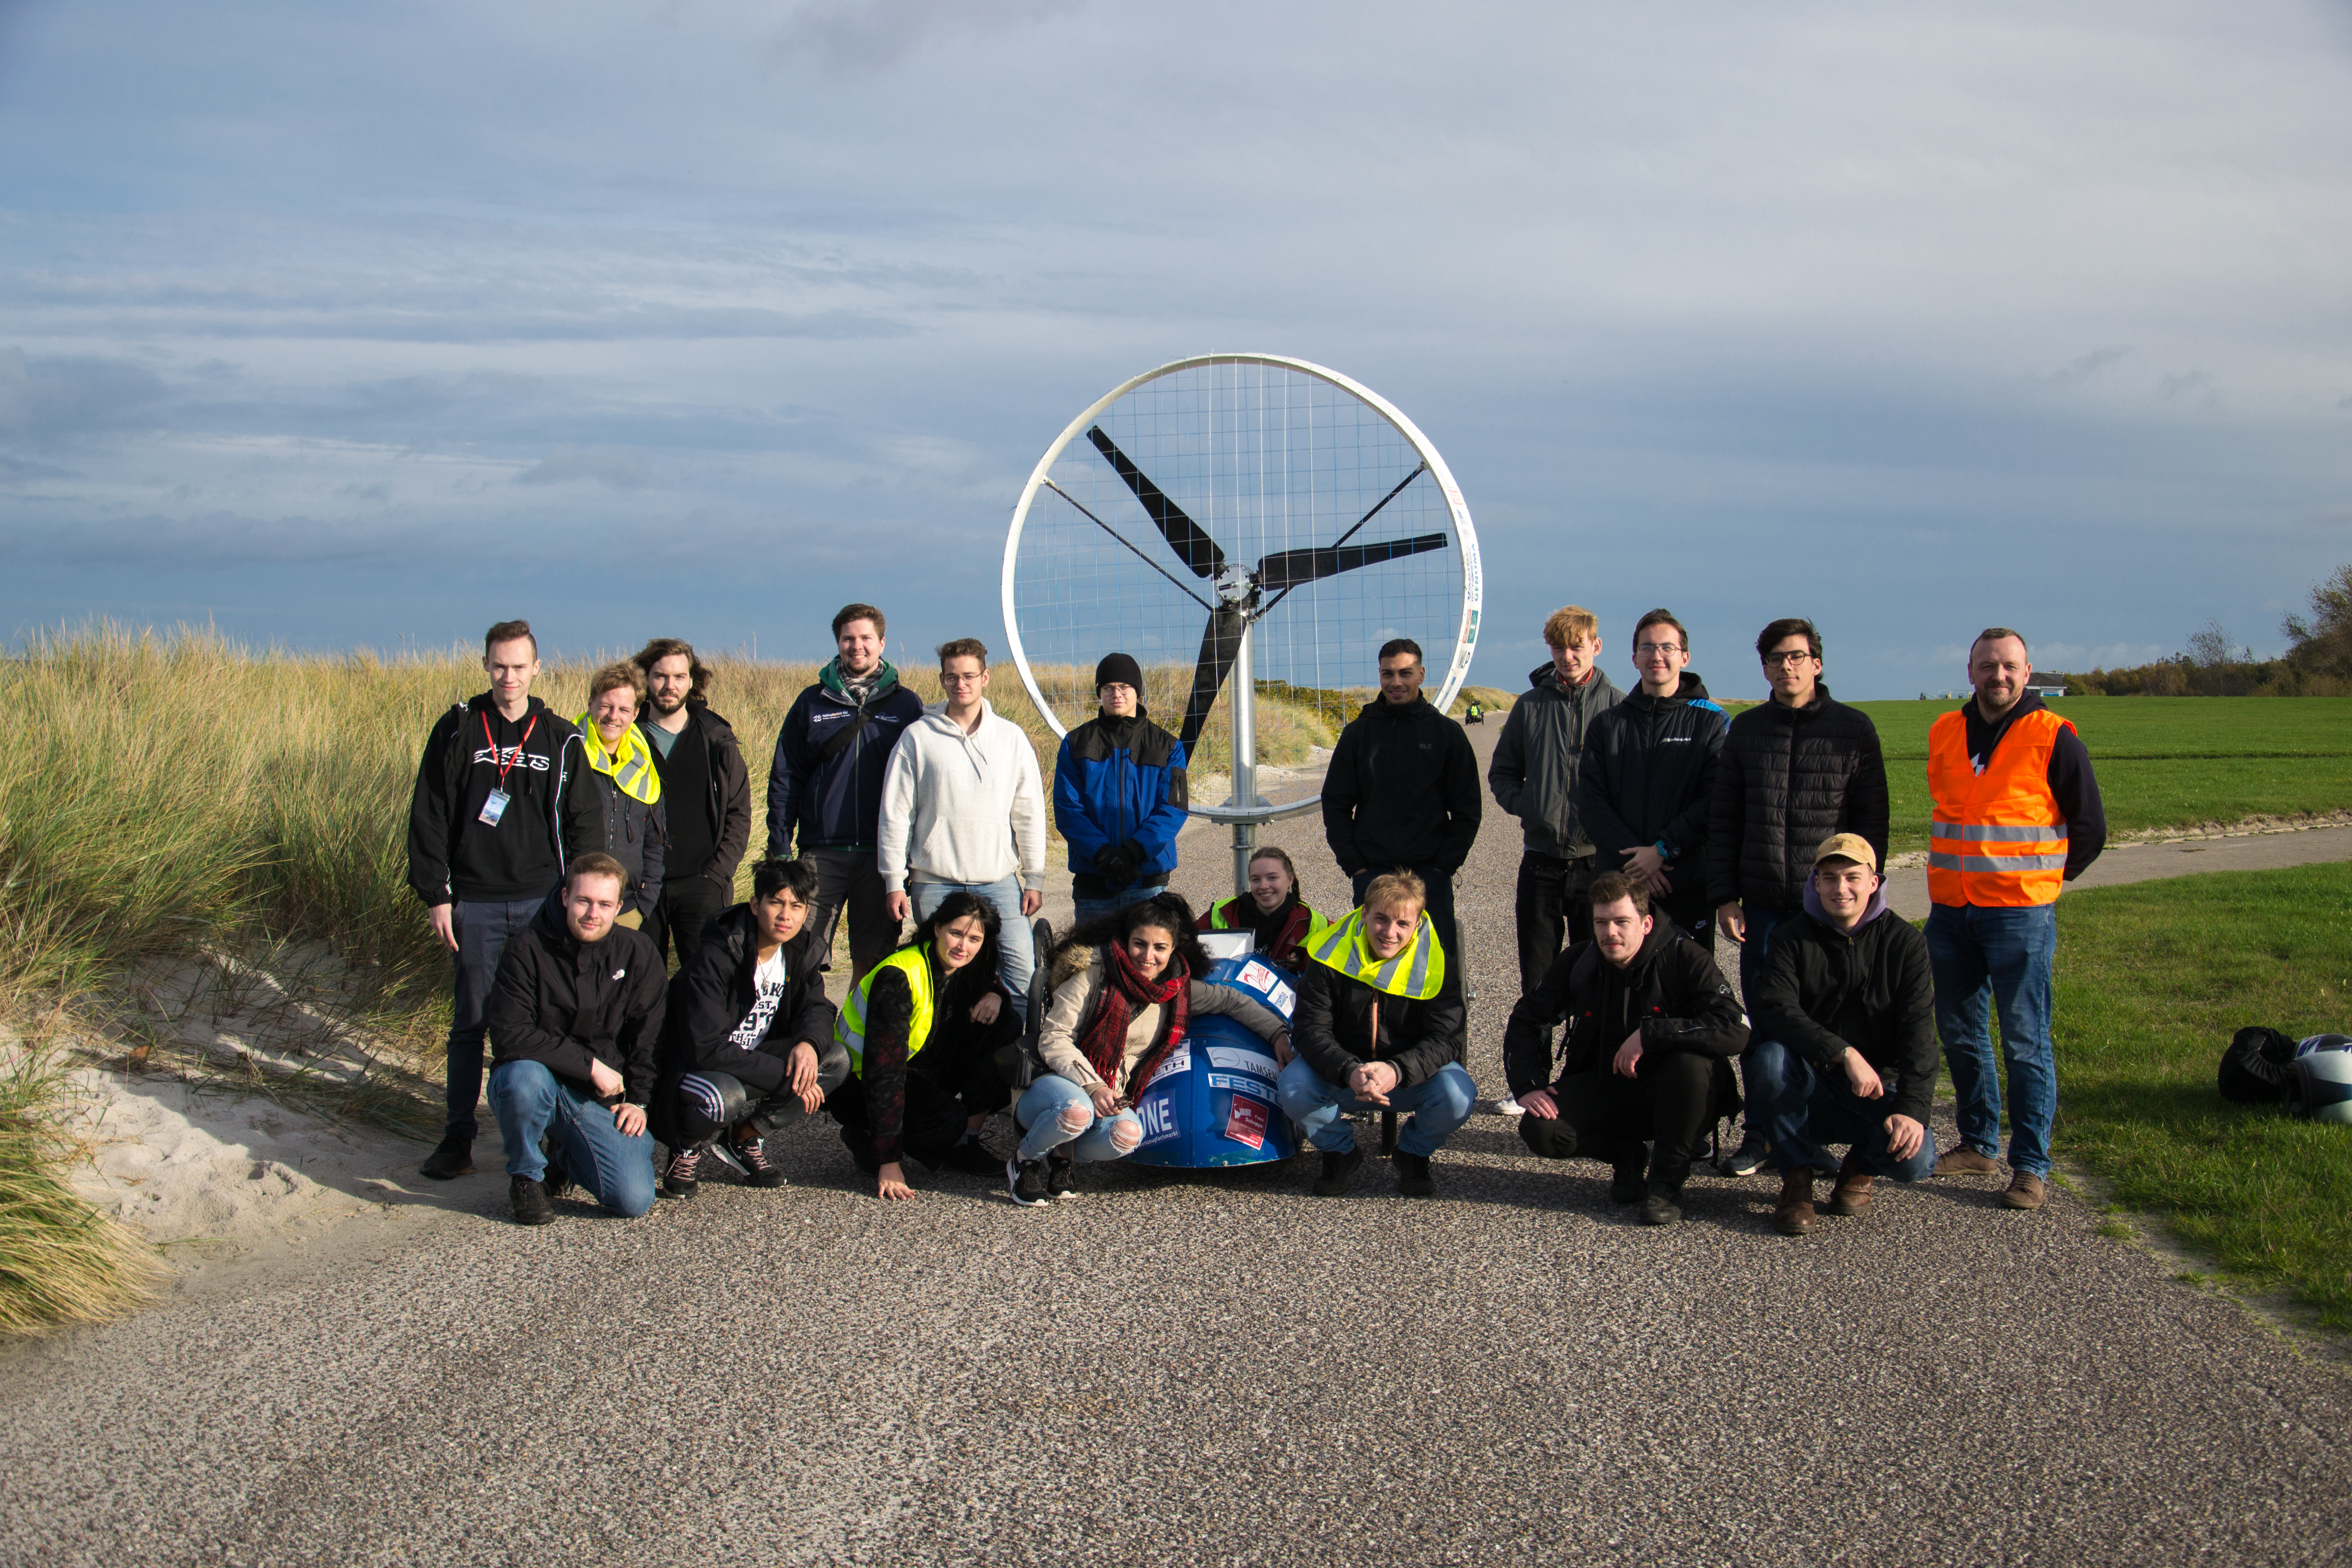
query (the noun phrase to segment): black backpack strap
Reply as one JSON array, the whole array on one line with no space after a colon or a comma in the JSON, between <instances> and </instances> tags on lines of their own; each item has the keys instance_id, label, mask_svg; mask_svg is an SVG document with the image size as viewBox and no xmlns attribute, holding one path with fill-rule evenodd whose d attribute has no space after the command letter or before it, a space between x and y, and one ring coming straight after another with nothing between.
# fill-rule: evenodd
<instances>
[{"instance_id":1,"label":"black backpack strap","mask_svg":"<svg viewBox=\"0 0 2352 1568\"><path fill-rule=\"evenodd\" d=\"M820 764L829 764L852 745L872 719L871 709L860 708L854 722L839 731L821 747L818 753Z\"/></svg>"}]
</instances>

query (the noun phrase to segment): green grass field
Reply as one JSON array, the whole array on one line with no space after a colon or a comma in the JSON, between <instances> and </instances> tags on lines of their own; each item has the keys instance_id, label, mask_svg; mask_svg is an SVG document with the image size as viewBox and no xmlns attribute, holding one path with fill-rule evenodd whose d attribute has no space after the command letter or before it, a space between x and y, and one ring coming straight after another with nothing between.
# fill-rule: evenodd
<instances>
[{"instance_id":1,"label":"green grass field","mask_svg":"<svg viewBox=\"0 0 2352 1568\"><path fill-rule=\"evenodd\" d=\"M2123 1205L2161 1216L2182 1240L2211 1257L2240 1288L2289 1292L2335 1331L2352 1331L2352 1127L2306 1122L2222 1100L2215 1085L2218 1058L2237 1028L2265 1024L2294 1037L2352 1028L2352 947L2344 935L2352 913L2352 862L2275 871L2213 874L2068 894L2061 909L2056 1034L2061 1079L2057 1147L2110 1183Z\"/></svg>"},{"instance_id":2,"label":"green grass field","mask_svg":"<svg viewBox=\"0 0 2352 1568\"><path fill-rule=\"evenodd\" d=\"M2114 834L2203 823L2231 824L2252 816L2352 809L2352 698L2231 699L2124 697L2061 699L2050 705L2074 724L2093 759ZM1924 776L1928 731L1934 720L1958 704L1940 700L1857 703L1879 729L1887 761L1892 805L1891 851L1924 850L1930 806Z\"/></svg>"}]
</instances>

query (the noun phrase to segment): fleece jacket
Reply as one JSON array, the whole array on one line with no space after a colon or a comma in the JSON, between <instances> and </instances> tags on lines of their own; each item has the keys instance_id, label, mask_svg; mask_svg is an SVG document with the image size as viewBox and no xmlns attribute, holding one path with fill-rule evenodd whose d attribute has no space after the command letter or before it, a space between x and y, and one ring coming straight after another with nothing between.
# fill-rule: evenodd
<instances>
[{"instance_id":1,"label":"fleece jacket","mask_svg":"<svg viewBox=\"0 0 2352 1568\"><path fill-rule=\"evenodd\" d=\"M1036 754L1021 727L997 714L983 700L980 722L971 734L947 714L945 702L927 707L893 750L884 781L878 827L877 868L889 892L904 891L908 881L991 884L1018 873L1024 889L1042 890L1045 872L1045 805Z\"/></svg>"}]
</instances>

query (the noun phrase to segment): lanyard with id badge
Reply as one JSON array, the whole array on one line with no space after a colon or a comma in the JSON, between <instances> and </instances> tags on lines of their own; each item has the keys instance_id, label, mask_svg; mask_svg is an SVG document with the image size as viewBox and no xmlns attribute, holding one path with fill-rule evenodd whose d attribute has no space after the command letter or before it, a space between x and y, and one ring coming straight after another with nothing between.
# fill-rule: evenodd
<instances>
[{"instance_id":1,"label":"lanyard with id badge","mask_svg":"<svg viewBox=\"0 0 2352 1568\"><path fill-rule=\"evenodd\" d=\"M509 772L520 760L536 724L537 714L534 714L515 751L514 756L499 763L498 783L488 794L477 819L492 827L498 826L512 798L504 787ZM501 752L492 733L488 713L482 715L485 736L494 760L500 758Z\"/></svg>"}]
</instances>

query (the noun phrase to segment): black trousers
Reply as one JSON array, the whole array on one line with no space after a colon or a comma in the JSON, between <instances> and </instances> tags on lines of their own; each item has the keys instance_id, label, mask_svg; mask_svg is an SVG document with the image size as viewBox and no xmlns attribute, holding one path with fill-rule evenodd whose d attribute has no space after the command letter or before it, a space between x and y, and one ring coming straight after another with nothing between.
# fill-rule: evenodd
<instances>
[{"instance_id":1,"label":"black trousers","mask_svg":"<svg viewBox=\"0 0 2352 1568\"><path fill-rule=\"evenodd\" d=\"M904 1152L935 1170L965 1133L970 1117L991 1114L1011 1104L1010 1089L994 1064L999 1047L1019 1037L1024 1026L1018 1013L1006 1005L993 1025L979 1026L964 1016L941 1015L930 1039L908 1066L900 1127ZM861 1171L874 1169L872 1112L861 1078L853 1074L830 1096L826 1107L841 1125L844 1138ZM969 1000L955 1008L959 1016Z\"/></svg>"},{"instance_id":2,"label":"black trousers","mask_svg":"<svg viewBox=\"0 0 2352 1568\"><path fill-rule=\"evenodd\" d=\"M1653 1189L1677 1190L1687 1179L1701 1140L1716 1109L1716 1059L1688 1052L1644 1050L1636 1079L1627 1079L1605 1068L1570 1076L1556 1086L1559 1117L1548 1120L1526 1113L1517 1121L1520 1136L1533 1152L1547 1159L1591 1158L1622 1169L1637 1166L1643 1143L1654 1143L1648 1164L1648 1183Z\"/></svg>"},{"instance_id":3,"label":"black trousers","mask_svg":"<svg viewBox=\"0 0 2352 1568\"><path fill-rule=\"evenodd\" d=\"M1516 887L1516 918L1522 997L1534 991L1563 948L1591 936L1591 913L1587 893L1595 872L1593 855L1563 858L1528 849L1523 853Z\"/></svg>"},{"instance_id":4,"label":"black trousers","mask_svg":"<svg viewBox=\"0 0 2352 1568\"><path fill-rule=\"evenodd\" d=\"M712 878L698 875L665 881L656 907L646 918L640 930L654 942L656 951L667 954L674 944L677 966L682 969L698 950L706 925L731 904L732 889Z\"/></svg>"}]
</instances>

